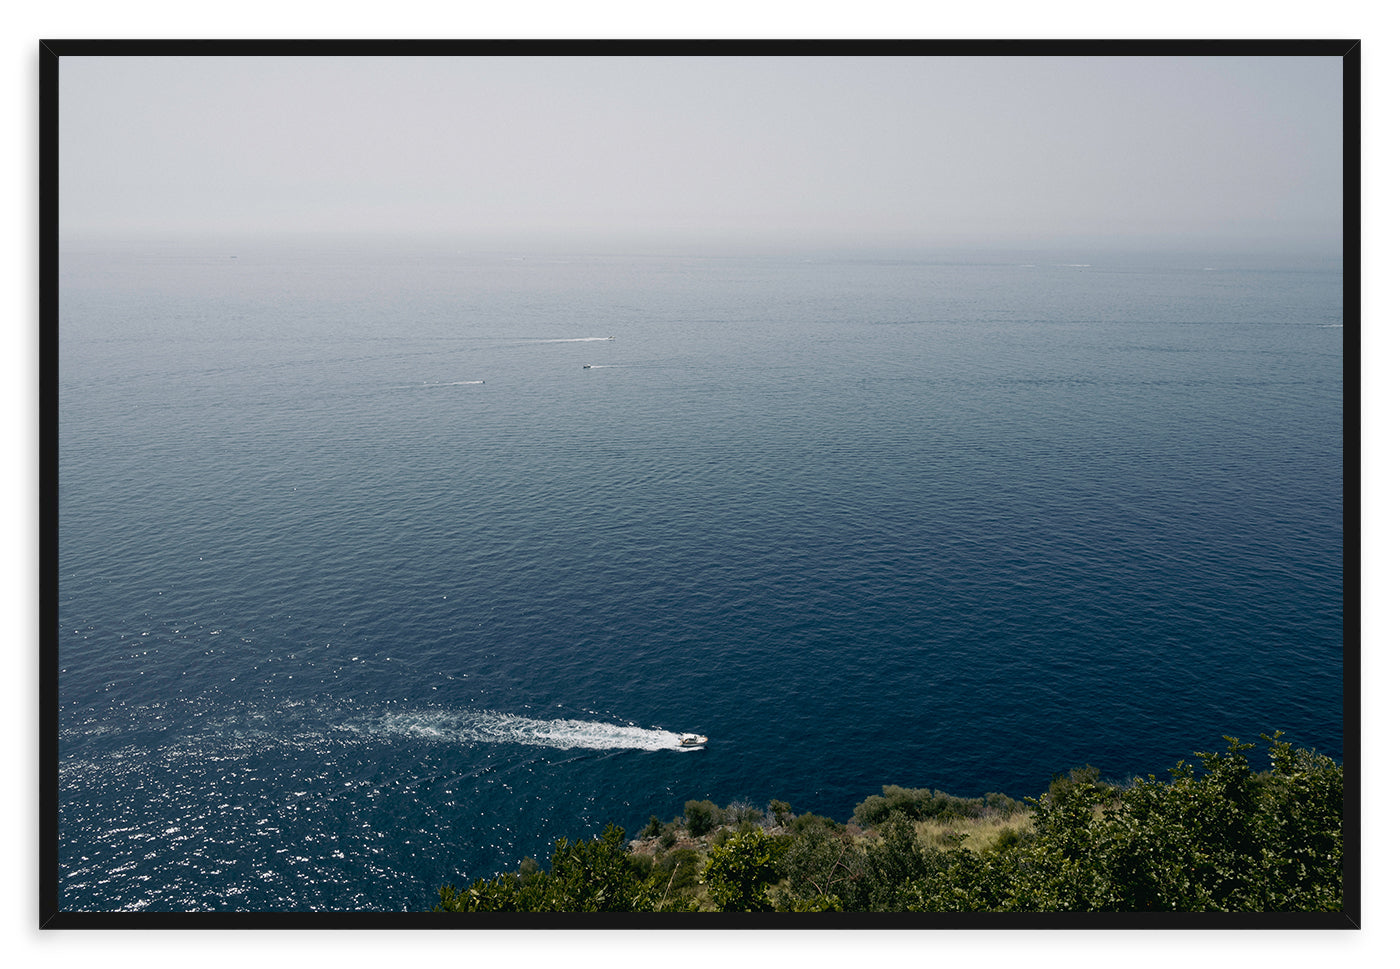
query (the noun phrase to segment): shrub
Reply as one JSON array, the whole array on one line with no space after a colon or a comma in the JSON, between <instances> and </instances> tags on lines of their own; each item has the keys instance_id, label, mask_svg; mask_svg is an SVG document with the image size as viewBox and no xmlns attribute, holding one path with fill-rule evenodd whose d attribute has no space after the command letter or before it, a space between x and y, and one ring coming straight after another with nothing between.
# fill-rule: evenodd
<instances>
[{"instance_id":1,"label":"shrub","mask_svg":"<svg viewBox=\"0 0 1400 969\"><path fill-rule=\"evenodd\" d=\"M1048 797L1052 802L1058 797L1073 789L1084 787L1089 789L1094 797L1102 801L1111 799L1118 788L1102 780L1098 768L1089 765L1071 770L1068 775L1056 775L1051 781L1044 797Z\"/></svg>"},{"instance_id":2,"label":"shrub","mask_svg":"<svg viewBox=\"0 0 1400 969\"><path fill-rule=\"evenodd\" d=\"M865 828L883 824L895 812L903 813L912 819L923 819L933 816L933 797L929 789L909 789L893 785L884 785L882 795L870 795L854 810L854 820Z\"/></svg>"},{"instance_id":3,"label":"shrub","mask_svg":"<svg viewBox=\"0 0 1400 969\"><path fill-rule=\"evenodd\" d=\"M658 856L653 871L658 874L665 874L668 879L674 879L674 887L679 888L692 887L697 883L700 855L695 849L682 848Z\"/></svg>"},{"instance_id":4,"label":"shrub","mask_svg":"<svg viewBox=\"0 0 1400 969\"><path fill-rule=\"evenodd\" d=\"M990 846L991 852L1004 852L1023 842L1025 835L1018 829L1008 826L997 833Z\"/></svg>"},{"instance_id":5,"label":"shrub","mask_svg":"<svg viewBox=\"0 0 1400 969\"><path fill-rule=\"evenodd\" d=\"M780 892L777 910L787 912L816 912L841 911L842 907L840 899L832 895L820 895L808 897L799 897Z\"/></svg>"},{"instance_id":6,"label":"shrub","mask_svg":"<svg viewBox=\"0 0 1400 969\"><path fill-rule=\"evenodd\" d=\"M655 857L645 853L633 853L629 852L627 858L629 868L632 875L637 881L645 881L655 868Z\"/></svg>"},{"instance_id":7,"label":"shrub","mask_svg":"<svg viewBox=\"0 0 1400 969\"><path fill-rule=\"evenodd\" d=\"M637 869L623 846L625 830L609 824L601 838L571 842L565 837L556 842L548 874L536 870L527 872L525 862L520 875L500 875L491 880L479 879L462 892L445 885L440 890L440 902L434 911L539 911L560 912L653 911L659 896L650 883L639 879Z\"/></svg>"},{"instance_id":8,"label":"shrub","mask_svg":"<svg viewBox=\"0 0 1400 969\"><path fill-rule=\"evenodd\" d=\"M560 839L551 858L550 889L545 910L567 912L620 911L650 911L655 900L635 876L630 857L623 846L625 831L620 827L608 825L602 837L570 844L567 838Z\"/></svg>"},{"instance_id":9,"label":"shrub","mask_svg":"<svg viewBox=\"0 0 1400 969\"><path fill-rule=\"evenodd\" d=\"M960 798L937 790L933 792L932 818L939 820L946 821L958 818L972 819L981 816L987 808L985 798Z\"/></svg>"},{"instance_id":10,"label":"shrub","mask_svg":"<svg viewBox=\"0 0 1400 969\"><path fill-rule=\"evenodd\" d=\"M683 911L694 908L693 895L698 884L700 855L694 849L679 849L657 856L649 879L652 888L661 894L655 908L660 911Z\"/></svg>"},{"instance_id":11,"label":"shrub","mask_svg":"<svg viewBox=\"0 0 1400 969\"><path fill-rule=\"evenodd\" d=\"M710 800L690 800L685 803L685 822L689 834L694 837L700 837L719 827L724 822L724 811Z\"/></svg>"},{"instance_id":12,"label":"shrub","mask_svg":"<svg viewBox=\"0 0 1400 969\"><path fill-rule=\"evenodd\" d=\"M725 810L725 823L740 825L745 823L756 824L761 821L763 816L761 811L752 805L741 802L733 802Z\"/></svg>"},{"instance_id":13,"label":"shrub","mask_svg":"<svg viewBox=\"0 0 1400 969\"><path fill-rule=\"evenodd\" d=\"M895 814L900 814L914 821L925 820L950 821L961 818L973 819L989 814L1007 817L1018 810L1025 810L1023 805L1004 794L991 794L978 798L962 798L937 790L903 788L896 785L885 785L882 795L871 795L855 808L853 820L864 827L876 827L886 822Z\"/></svg>"},{"instance_id":14,"label":"shrub","mask_svg":"<svg viewBox=\"0 0 1400 969\"><path fill-rule=\"evenodd\" d=\"M903 811L895 811L881 827L879 840L867 848L866 854L869 876L861 881L858 896L860 909L879 911L896 910L901 907L898 900L908 883L925 875L928 869L928 857L916 841L913 822Z\"/></svg>"},{"instance_id":15,"label":"shrub","mask_svg":"<svg viewBox=\"0 0 1400 969\"><path fill-rule=\"evenodd\" d=\"M985 809L983 813L997 815L1004 819L1008 818L1017 813L1028 809L1025 804L1003 793L989 792L982 799Z\"/></svg>"},{"instance_id":16,"label":"shrub","mask_svg":"<svg viewBox=\"0 0 1400 969\"><path fill-rule=\"evenodd\" d=\"M808 812L802 815L792 819L786 826L788 832L793 835L799 835L809 832L825 832L829 834L840 832L842 828L834 819Z\"/></svg>"},{"instance_id":17,"label":"shrub","mask_svg":"<svg viewBox=\"0 0 1400 969\"><path fill-rule=\"evenodd\" d=\"M866 874L865 854L846 831L829 818L807 813L794 820L788 829L792 833L782 836L786 846L781 860L780 872L784 880L777 891L777 907L784 911L832 910L852 909L855 887Z\"/></svg>"},{"instance_id":18,"label":"shrub","mask_svg":"<svg viewBox=\"0 0 1400 969\"><path fill-rule=\"evenodd\" d=\"M767 888L779 878L778 863L782 853L783 843L756 830L733 834L725 843L712 849L704 871L704 877L711 899L720 911L770 911L774 908L767 896Z\"/></svg>"},{"instance_id":19,"label":"shrub","mask_svg":"<svg viewBox=\"0 0 1400 969\"><path fill-rule=\"evenodd\" d=\"M1274 769L1264 774L1252 772L1246 755L1253 746L1229 737L1226 753L1200 753L1202 772L1184 761L1177 765L1168 784L1151 777L1111 791L1114 803L1097 819L1093 809L1103 803L1104 791L1095 771L1056 784L1036 802L1036 836L1027 849L1010 852L1030 862L1025 887L1015 900L1015 907L1126 911L1324 911L1342 908L1342 768L1316 752L1298 752L1274 735L1270 756Z\"/></svg>"}]
</instances>

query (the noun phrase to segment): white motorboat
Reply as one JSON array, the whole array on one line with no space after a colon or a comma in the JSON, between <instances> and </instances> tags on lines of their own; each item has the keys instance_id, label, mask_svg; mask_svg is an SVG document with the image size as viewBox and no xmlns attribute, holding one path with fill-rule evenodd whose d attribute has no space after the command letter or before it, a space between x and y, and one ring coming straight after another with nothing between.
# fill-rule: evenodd
<instances>
[{"instance_id":1,"label":"white motorboat","mask_svg":"<svg viewBox=\"0 0 1400 969\"><path fill-rule=\"evenodd\" d=\"M699 747L703 746L707 743L708 737L692 733L680 734L679 747Z\"/></svg>"}]
</instances>

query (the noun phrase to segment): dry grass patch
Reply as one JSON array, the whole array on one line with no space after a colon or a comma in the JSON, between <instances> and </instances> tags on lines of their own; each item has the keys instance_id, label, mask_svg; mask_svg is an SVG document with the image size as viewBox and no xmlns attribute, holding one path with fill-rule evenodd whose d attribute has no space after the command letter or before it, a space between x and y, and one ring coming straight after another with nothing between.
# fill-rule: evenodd
<instances>
[{"instance_id":1,"label":"dry grass patch","mask_svg":"<svg viewBox=\"0 0 1400 969\"><path fill-rule=\"evenodd\" d=\"M999 814L985 817L919 821L915 826L916 838L925 846L945 849L958 846L960 838L963 847L976 852L987 850L1006 837L1022 838L1034 828L1033 815L1028 811L1020 811L1007 816Z\"/></svg>"}]
</instances>

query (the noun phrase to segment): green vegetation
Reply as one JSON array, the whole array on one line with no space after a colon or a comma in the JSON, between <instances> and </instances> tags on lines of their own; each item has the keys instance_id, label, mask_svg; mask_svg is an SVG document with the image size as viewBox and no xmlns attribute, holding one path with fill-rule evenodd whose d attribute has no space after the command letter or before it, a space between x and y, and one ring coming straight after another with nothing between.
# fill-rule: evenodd
<instances>
[{"instance_id":1,"label":"green vegetation","mask_svg":"<svg viewBox=\"0 0 1400 969\"><path fill-rule=\"evenodd\" d=\"M687 830L692 837L699 837L714 831L724 822L724 811L709 800L698 801L692 800L685 803L685 815Z\"/></svg>"},{"instance_id":2,"label":"green vegetation","mask_svg":"<svg viewBox=\"0 0 1400 969\"><path fill-rule=\"evenodd\" d=\"M767 886L779 879L780 871L778 863L786 843L755 828L737 833L712 849L704 870L704 879L715 907L721 911L766 911L774 908L767 895Z\"/></svg>"},{"instance_id":3,"label":"green vegetation","mask_svg":"<svg viewBox=\"0 0 1400 969\"><path fill-rule=\"evenodd\" d=\"M872 795L855 808L854 821L863 826L878 826L897 814L902 814L911 820L935 820L946 821L956 818L976 818L991 813L1009 814L1014 809L1015 801L1004 794L988 794L981 798L958 798L940 791L931 792L927 789L908 789L892 785L885 785L882 795Z\"/></svg>"},{"instance_id":4,"label":"green vegetation","mask_svg":"<svg viewBox=\"0 0 1400 969\"><path fill-rule=\"evenodd\" d=\"M438 911L583 912L653 910L656 904L653 885L643 875L643 869L653 867L634 858L624 849L625 830L609 825L601 839L570 843L567 838L556 841L549 872L543 872L527 858L517 873L500 875L490 880L482 879L460 892L449 886L441 887Z\"/></svg>"},{"instance_id":5,"label":"green vegetation","mask_svg":"<svg viewBox=\"0 0 1400 969\"><path fill-rule=\"evenodd\" d=\"M972 799L891 785L861 802L847 825L810 813L795 817L789 804L774 799L766 814L745 803L722 808L709 801L686 801L684 816L663 825L655 815L628 848L623 830L610 825L600 839L557 842L548 872L527 861L518 872L476 881L464 892L444 885L437 911L1234 911L1338 911L1342 908L1343 767L1317 752L1298 750L1275 735L1269 739L1269 769L1256 773L1247 760L1253 746L1227 737L1227 752L1197 754L1199 765L1180 762L1166 781L1151 776L1120 785L1105 783L1091 766L1054 778L1044 794L1025 803L996 793Z\"/></svg>"}]
</instances>

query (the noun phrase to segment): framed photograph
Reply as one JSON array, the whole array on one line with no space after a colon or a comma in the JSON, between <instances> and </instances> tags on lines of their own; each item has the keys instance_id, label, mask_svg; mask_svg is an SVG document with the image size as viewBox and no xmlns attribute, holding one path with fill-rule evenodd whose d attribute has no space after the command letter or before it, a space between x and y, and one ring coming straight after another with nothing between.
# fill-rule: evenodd
<instances>
[{"instance_id":1,"label":"framed photograph","mask_svg":"<svg viewBox=\"0 0 1400 969\"><path fill-rule=\"evenodd\" d=\"M1359 926L1359 42L51 41L41 44L41 924L47 927L1352 928Z\"/></svg>"}]
</instances>

